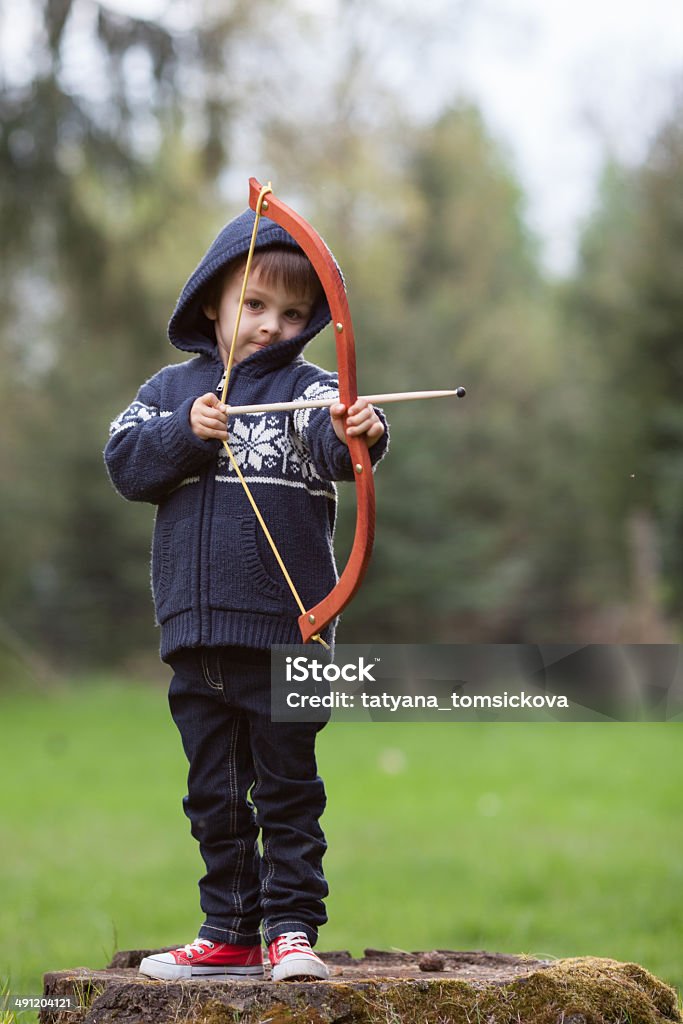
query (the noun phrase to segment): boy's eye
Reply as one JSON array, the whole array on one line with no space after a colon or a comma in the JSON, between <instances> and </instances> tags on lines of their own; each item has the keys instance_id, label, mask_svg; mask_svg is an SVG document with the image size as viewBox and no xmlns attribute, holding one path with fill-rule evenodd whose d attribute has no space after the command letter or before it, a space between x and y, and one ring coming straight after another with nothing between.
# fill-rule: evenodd
<instances>
[{"instance_id":1,"label":"boy's eye","mask_svg":"<svg viewBox=\"0 0 683 1024\"><path fill-rule=\"evenodd\" d=\"M294 321L298 320L303 319L303 313L299 310L296 309L286 310L285 316L289 319Z\"/></svg>"},{"instance_id":2,"label":"boy's eye","mask_svg":"<svg viewBox=\"0 0 683 1024\"><path fill-rule=\"evenodd\" d=\"M261 300L255 299L245 299L245 306L249 309L254 310L258 310L262 308L263 304Z\"/></svg>"}]
</instances>

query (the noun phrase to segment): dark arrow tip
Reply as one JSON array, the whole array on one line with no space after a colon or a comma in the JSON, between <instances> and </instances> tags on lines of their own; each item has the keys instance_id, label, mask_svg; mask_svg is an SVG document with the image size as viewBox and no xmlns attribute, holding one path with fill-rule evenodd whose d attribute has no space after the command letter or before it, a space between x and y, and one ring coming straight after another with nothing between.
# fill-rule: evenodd
<instances>
[{"instance_id":1,"label":"dark arrow tip","mask_svg":"<svg viewBox=\"0 0 683 1024\"><path fill-rule=\"evenodd\" d=\"M463 387L458 387L456 390L456 396L459 398L465 397L466 393L466 389Z\"/></svg>"}]
</instances>

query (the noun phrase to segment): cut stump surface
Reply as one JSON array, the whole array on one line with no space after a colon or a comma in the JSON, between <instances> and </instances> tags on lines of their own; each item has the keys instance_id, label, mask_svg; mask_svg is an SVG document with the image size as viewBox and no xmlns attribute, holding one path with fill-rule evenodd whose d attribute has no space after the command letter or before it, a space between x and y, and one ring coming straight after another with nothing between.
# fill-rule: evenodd
<instances>
[{"instance_id":1,"label":"cut stump surface","mask_svg":"<svg viewBox=\"0 0 683 1024\"><path fill-rule=\"evenodd\" d=\"M663 1024L682 1021L675 991L637 964L587 957L552 961L478 951L386 952L368 949L359 960L344 952L320 953L332 972L328 980L279 983L250 979L229 981L202 979L173 982L152 980L137 973L140 960L154 950L119 951L106 970L79 968L45 974L45 997L70 997L74 1009L67 1011L41 1010L40 1024L225 1024L475 1024Z\"/></svg>"}]
</instances>

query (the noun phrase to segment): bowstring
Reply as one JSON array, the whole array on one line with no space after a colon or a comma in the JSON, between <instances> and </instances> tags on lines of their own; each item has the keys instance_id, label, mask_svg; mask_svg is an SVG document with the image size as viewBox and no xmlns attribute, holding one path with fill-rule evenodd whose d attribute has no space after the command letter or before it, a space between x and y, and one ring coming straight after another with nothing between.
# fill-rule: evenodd
<instances>
[{"instance_id":1,"label":"bowstring","mask_svg":"<svg viewBox=\"0 0 683 1024\"><path fill-rule=\"evenodd\" d=\"M272 192L272 187L269 183L261 188L255 210L255 219L246 263L242 285L225 374L221 399L222 404L227 404L227 396L234 359L234 355L255 247L259 223L266 196ZM301 613L305 614L306 610L282 557L269 530L227 440L222 443L249 502ZM329 645L318 633L310 637L329 651Z\"/></svg>"}]
</instances>

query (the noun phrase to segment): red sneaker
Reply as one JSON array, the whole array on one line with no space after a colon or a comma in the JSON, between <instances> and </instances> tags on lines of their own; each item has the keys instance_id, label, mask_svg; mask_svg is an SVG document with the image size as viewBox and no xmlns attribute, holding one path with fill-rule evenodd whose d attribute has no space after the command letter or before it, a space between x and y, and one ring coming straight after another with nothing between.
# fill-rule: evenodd
<instances>
[{"instance_id":1,"label":"red sneaker","mask_svg":"<svg viewBox=\"0 0 683 1024\"><path fill-rule=\"evenodd\" d=\"M272 970L271 976L273 981L281 981L293 978L310 977L320 979L329 978L329 969L313 951L306 935L302 932L288 932L280 935L270 944L268 952Z\"/></svg>"},{"instance_id":2,"label":"red sneaker","mask_svg":"<svg viewBox=\"0 0 683 1024\"><path fill-rule=\"evenodd\" d=\"M197 938L191 943L169 952L153 954L143 959L139 968L140 973L156 979L174 979L208 977L217 978L229 978L247 976L255 976L262 977L264 973L261 945L251 946L223 943L216 943L203 938Z\"/></svg>"}]
</instances>

